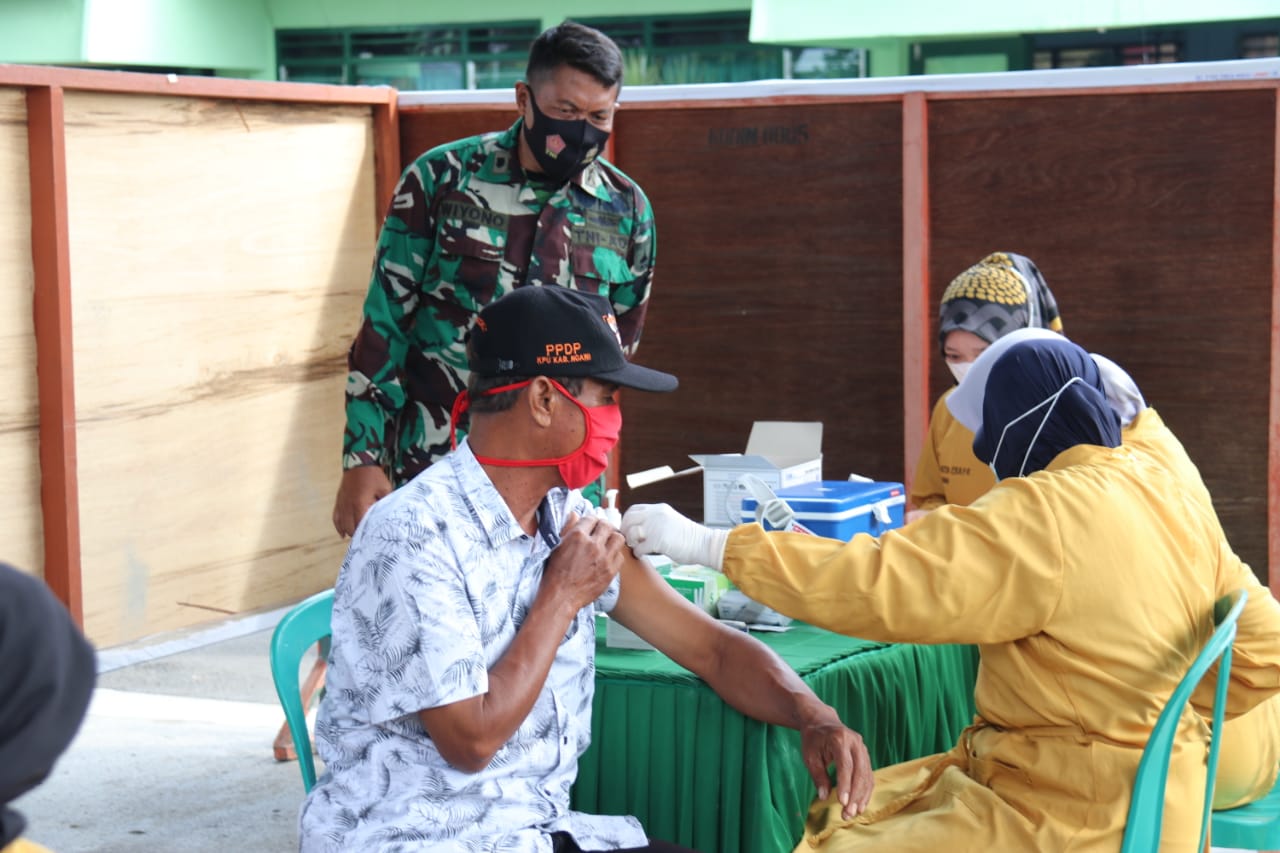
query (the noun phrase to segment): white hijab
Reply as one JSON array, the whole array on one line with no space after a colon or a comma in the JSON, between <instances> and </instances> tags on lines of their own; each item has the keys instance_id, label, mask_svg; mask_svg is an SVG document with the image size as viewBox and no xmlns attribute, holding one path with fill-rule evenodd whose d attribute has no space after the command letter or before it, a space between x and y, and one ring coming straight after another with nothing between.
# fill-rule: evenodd
<instances>
[{"instance_id":1,"label":"white hijab","mask_svg":"<svg viewBox=\"0 0 1280 853\"><path fill-rule=\"evenodd\" d=\"M947 406L953 416L970 431L975 433L981 424L985 387L990 370L1002 353L1012 345L1023 341L1063 337L1058 333L1040 328L1027 328L1014 331L996 340L973 362L955 389L947 398ZM1120 419L1122 427L1127 427L1146 406L1142 394L1129 374L1108 358L1095 353L1090 353L1100 372L1108 401Z\"/></svg>"}]
</instances>

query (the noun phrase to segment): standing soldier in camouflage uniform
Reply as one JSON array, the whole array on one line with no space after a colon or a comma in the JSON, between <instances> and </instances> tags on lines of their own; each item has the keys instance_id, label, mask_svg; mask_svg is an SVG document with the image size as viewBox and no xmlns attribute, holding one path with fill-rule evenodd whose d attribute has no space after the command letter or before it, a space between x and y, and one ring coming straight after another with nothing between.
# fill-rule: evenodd
<instances>
[{"instance_id":1,"label":"standing soldier in camouflage uniform","mask_svg":"<svg viewBox=\"0 0 1280 853\"><path fill-rule=\"evenodd\" d=\"M622 53L606 35L568 20L544 32L532 45L525 80L514 87L519 118L508 131L463 139L428 151L406 169L394 194L380 237L362 324L349 353L342 479L332 517L339 533L349 537L372 503L412 478L448 451L450 406L469 378L463 341L480 309L513 288L529 285L558 285L605 295L614 306L625 351L630 357L639 339L650 288L655 249L654 224L648 201L637 184L599 156L611 130L622 78Z\"/></svg>"}]
</instances>

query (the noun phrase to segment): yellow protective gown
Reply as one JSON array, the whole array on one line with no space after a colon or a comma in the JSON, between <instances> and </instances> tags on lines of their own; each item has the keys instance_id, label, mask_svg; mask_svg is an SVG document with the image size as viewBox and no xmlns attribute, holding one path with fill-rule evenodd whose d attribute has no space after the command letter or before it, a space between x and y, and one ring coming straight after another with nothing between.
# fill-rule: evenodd
<instances>
[{"instance_id":1,"label":"yellow protective gown","mask_svg":"<svg viewBox=\"0 0 1280 853\"><path fill-rule=\"evenodd\" d=\"M945 402L953 388L941 396L935 405L931 416L927 441L922 449L910 490L910 503L913 508L933 510L945 504L968 505L991 489L995 482L994 475L988 466L977 459L972 450L974 434L953 417Z\"/></svg>"},{"instance_id":2,"label":"yellow protective gown","mask_svg":"<svg viewBox=\"0 0 1280 853\"><path fill-rule=\"evenodd\" d=\"M845 823L835 802L815 803L800 850L847 851L1118 851L1121 842L1134 774L1150 731L1170 694L1211 633L1214 600L1236 589L1247 588L1251 597L1239 623L1226 711L1230 717L1244 713L1280 690L1280 608L1218 533L1216 521L1196 500L1176 500L1185 490L1175 472L1134 450L1081 445L1060 453L1045 471L1004 481L969 507L945 506L919 521L876 538L860 534L847 543L745 525L730 532L723 570L746 594L788 615L845 634L883 641L980 644L981 664L974 696L979 716L950 752L880 770L868 812ZM1184 712L1171 758L1162 846L1165 851L1196 850L1208 735L1198 713ZM1195 697L1196 708L1206 713L1212 702L1212 683L1205 683Z\"/></svg>"},{"instance_id":3,"label":"yellow protective gown","mask_svg":"<svg viewBox=\"0 0 1280 853\"><path fill-rule=\"evenodd\" d=\"M1219 762L1213 808L1228 808L1252 802L1270 791L1280 774L1280 695L1267 700L1251 711L1224 724L1220 740ZM1153 408L1145 408L1124 431L1122 437L1124 444L1140 452L1147 453L1181 477L1188 494L1216 519L1210 495L1196 468L1180 442Z\"/></svg>"},{"instance_id":4,"label":"yellow protective gown","mask_svg":"<svg viewBox=\"0 0 1280 853\"><path fill-rule=\"evenodd\" d=\"M20 837L4 847L0 849L0 853L52 853L46 847Z\"/></svg>"}]
</instances>

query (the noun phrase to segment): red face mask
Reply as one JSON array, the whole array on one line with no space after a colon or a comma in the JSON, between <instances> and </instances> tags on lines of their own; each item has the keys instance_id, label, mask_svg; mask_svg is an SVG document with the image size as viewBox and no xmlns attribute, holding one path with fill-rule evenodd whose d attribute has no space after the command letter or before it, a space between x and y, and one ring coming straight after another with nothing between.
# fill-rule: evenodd
<instances>
[{"instance_id":1,"label":"red face mask","mask_svg":"<svg viewBox=\"0 0 1280 853\"><path fill-rule=\"evenodd\" d=\"M559 458L526 460L506 460L476 455L476 459L483 464L504 467L556 467L566 486L571 489L580 489L593 482L607 469L608 454L618 441L622 422L620 407L617 403L587 408L556 381L550 380L557 390L581 410L584 416L585 436L582 444L570 454ZM461 416L469 407L469 394L465 390L456 397L451 416L451 446L456 449L456 427ZM482 396L490 396L528 386L532 380L491 389Z\"/></svg>"}]
</instances>

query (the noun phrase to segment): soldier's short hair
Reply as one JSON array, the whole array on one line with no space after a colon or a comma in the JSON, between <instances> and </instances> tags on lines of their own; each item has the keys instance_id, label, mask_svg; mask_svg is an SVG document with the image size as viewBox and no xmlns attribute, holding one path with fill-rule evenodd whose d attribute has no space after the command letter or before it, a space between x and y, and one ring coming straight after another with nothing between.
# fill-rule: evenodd
<instances>
[{"instance_id":1,"label":"soldier's short hair","mask_svg":"<svg viewBox=\"0 0 1280 853\"><path fill-rule=\"evenodd\" d=\"M488 390L527 381L533 377L499 376L482 376L475 372L471 372L468 382L469 409L473 413L495 413L509 410L515 403L523 388L516 389L489 396L484 396ZM580 397L587 377L559 377L555 379L574 397Z\"/></svg>"},{"instance_id":2,"label":"soldier's short hair","mask_svg":"<svg viewBox=\"0 0 1280 853\"><path fill-rule=\"evenodd\" d=\"M525 80L531 83L554 72L559 66L566 65L590 75L607 88L621 86L623 79L623 63L621 51L613 40L598 30L567 19L565 21L544 31L531 45Z\"/></svg>"}]
</instances>

